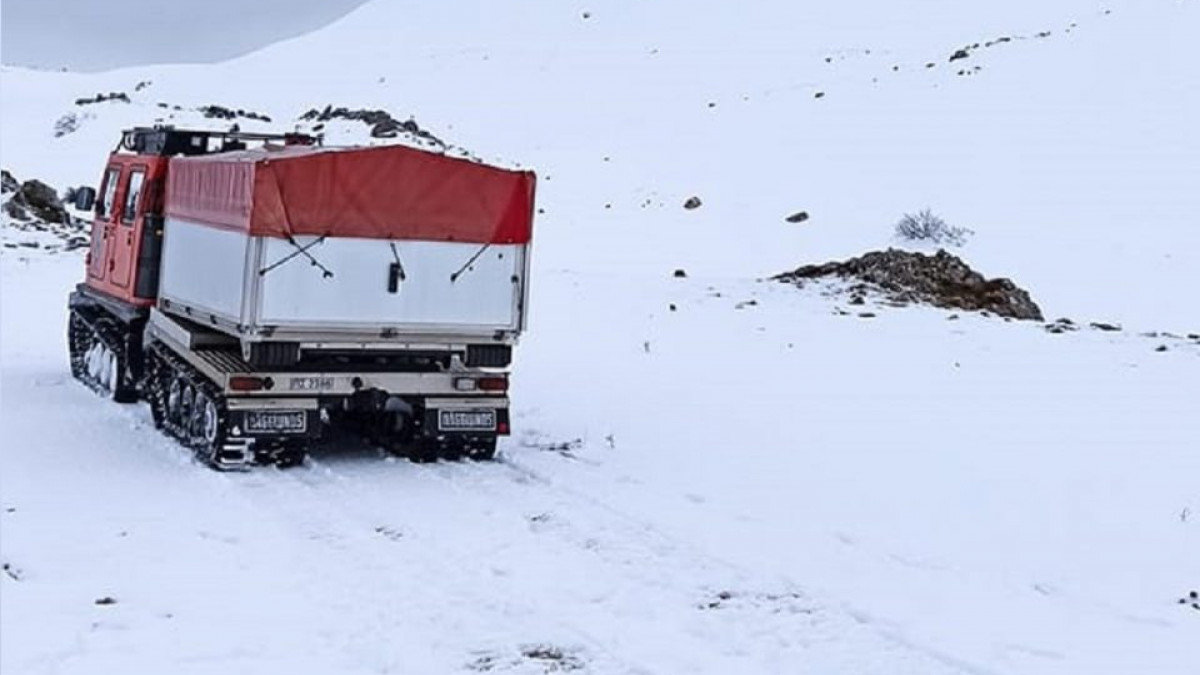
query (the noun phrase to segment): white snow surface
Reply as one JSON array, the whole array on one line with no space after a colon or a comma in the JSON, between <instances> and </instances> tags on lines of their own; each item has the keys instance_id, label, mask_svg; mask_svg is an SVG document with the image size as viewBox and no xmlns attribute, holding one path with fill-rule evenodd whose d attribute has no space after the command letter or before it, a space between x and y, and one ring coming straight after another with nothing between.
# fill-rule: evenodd
<instances>
[{"instance_id":1,"label":"white snow surface","mask_svg":"<svg viewBox=\"0 0 1200 675\"><path fill-rule=\"evenodd\" d=\"M490 161L539 171L531 324L513 372L514 428L498 463L414 465L348 441L319 448L302 468L225 475L205 470L153 429L145 406L105 403L69 378L65 341L65 295L82 276L82 254L4 247L0 276L0 672L10 673L442 673L447 672L748 673L1193 673L1200 660L1200 612L1178 601L1200 586L1200 346L1196 272L1200 261L1200 2L1183 0L963 3L950 0L702 3L372 1L328 28L220 65L138 68L90 75L2 69L0 162L20 179L94 185L121 128L155 122L226 127L187 109L211 103L269 114L273 124L239 121L244 129L291 129L309 107L385 108ZM1069 316L1084 328L1055 336L1037 325L921 307L848 306L820 283L801 289L761 280L795 266L893 245L892 223L925 206L975 233L957 253L987 276L1012 276L1051 317ZM331 121L327 142L368 142L363 124ZM133 101L74 106L74 98L124 90ZM76 113L77 131L54 138L55 120ZM1119 333L1087 329L1089 321L1121 323ZM968 58L947 62L954 50L979 42ZM811 219L791 225L783 218L803 209ZM5 244L30 235L5 229Z\"/></svg>"}]
</instances>

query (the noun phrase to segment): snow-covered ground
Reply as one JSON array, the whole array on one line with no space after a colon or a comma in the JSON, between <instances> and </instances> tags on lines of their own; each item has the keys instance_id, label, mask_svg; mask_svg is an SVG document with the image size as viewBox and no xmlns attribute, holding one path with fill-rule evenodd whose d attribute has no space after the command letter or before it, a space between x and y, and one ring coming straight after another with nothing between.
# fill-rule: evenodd
<instances>
[{"instance_id":1,"label":"snow-covered ground","mask_svg":"<svg viewBox=\"0 0 1200 675\"><path fill-rule=\"evenodd\" d=\"M349 443L330 444L297 470L218 474L202 469L151 428L146 408L103 403L70 379L65 360L65 295L82 274L81 254L5 248L0 256L0 503L0 671L17 673L438 672L1193 673L1200 662L1200 612L1177 601L1200 587L1200 349L1196 270L1200 268L1200 3L1190 0L971 3L850 0L814 8L780 0L743 3L459 3L374 1L324 30L218 66L164 66L86 75L3 69L0 162L19 177L92 185L121 128L156 121L227 126L188 109L213 104L270 115L272 124L239 119L243 128L290 128L311 107L385 108L490 161L536 167L540 175L531 326L514 371L515 431L498 463L416 466ZM1120 323L1125 330L1048 333L1038 325L923 308L846 305L842 299L758 279L802 264L893 245L891 226L901 213L928 206L975 233L959 253L988 276L1013 276L1053 318ZM329 142L364 142L365 125L330 121ZM76 106L73 100L113 90L131 99ZM54 122L73 112L77 130L55 138ZM800 209L812 217L798 225L783 220Z\"/></svg>"}]
</instances>

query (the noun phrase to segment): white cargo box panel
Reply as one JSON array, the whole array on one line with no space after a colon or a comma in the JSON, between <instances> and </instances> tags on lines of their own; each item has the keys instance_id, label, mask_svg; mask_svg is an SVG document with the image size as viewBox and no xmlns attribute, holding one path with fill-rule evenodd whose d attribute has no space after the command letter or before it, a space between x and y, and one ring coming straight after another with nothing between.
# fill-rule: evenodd
<instances>
[{"instance_id":1,"label":"white cargo box panel","mask_svg":"<svg viewBox=\"0 0 1200 675\"><path fill-rule=\"evenodd\" d=\"M249 340L341 342L399 341L440 343L457 338L512 340L524 325L535 177L531 172L506 170L402 146L362 148L287 147L172 158L168 169L159 308Z\"/></svg>"},{"instance_id":2,"label":"white cargo box panel","mask_svg":"<svg viewBox=\"0 0 1200 675\"><path fill-rule=\"evenodd\" d=\"M248 338L269 334L328 339L371 340L385 337L432 335L491 337L498 332L515 333L522 328L528 244L488 244L299 236L291 240L261 237L168 217L164 229L160 299L167 310Z\"/></svg>"}]
</instances>

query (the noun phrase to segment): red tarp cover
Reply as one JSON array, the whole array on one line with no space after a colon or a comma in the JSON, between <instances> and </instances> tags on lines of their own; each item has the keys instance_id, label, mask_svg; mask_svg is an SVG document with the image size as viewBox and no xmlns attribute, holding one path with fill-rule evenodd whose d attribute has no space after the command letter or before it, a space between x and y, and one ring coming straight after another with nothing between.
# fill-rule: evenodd
<instances>
[{"instance_id":1,"label":"red tarp cover","mask_svg":"<svg viewBox=\"0 0 1200 675\"><path fill-rule=\"evenodd\" d=\"M166 215L258 236L318 235L403 240L449 241L506 244L530 241L535 180L534 173L505 170L402 146L366 148L289 148L278 150L255 150L171 159L166 190Z\"/></svg>"}]
</instances>

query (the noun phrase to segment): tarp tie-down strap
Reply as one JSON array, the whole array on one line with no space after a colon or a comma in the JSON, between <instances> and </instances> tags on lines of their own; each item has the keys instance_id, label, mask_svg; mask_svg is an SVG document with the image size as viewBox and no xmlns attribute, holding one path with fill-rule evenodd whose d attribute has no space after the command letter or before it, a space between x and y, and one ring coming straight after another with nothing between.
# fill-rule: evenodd
<instances>
[{"instance_id":1,"label":"tarp tie-down strap","mask_svg":"<svg viewBox=\"0 0 1200 675\"><path fill-rule=\"evenodd\" d=\"M308 251L312 248L323 243L327 236L322 236L302 246L290 235L287 235L286 240L297 249L281 259L260 270L258 275L262 276L299 256L304 256L309 260L311 265L319 268L322 272L323 278L331 278L334 276L332 272L313 257Z\"/></svg>"},{"instance_id":2,"label":"tarp tie-down strap","mask_svg":"<svg viewBox=\"0 0 1200 675\"><path fill-rule=\"evenodd\" d=\"M406 274L396 246L394 242L389 242L389 245L393 254L398 272L399 280L402 281L406 280Z\"/></svg>"},{"instance_id":3,"label":"tarp tie-down strap","mask_svg":"<svg viewBox=\"0 0 1200 675\"><path fill-rule=\"evenodd\" d=\"M455 283L461 275L470 268L470 266L492 245L490 242L485 244L460 268L450 276L451 283Z\"/></svg>"}]
</instances>

